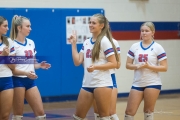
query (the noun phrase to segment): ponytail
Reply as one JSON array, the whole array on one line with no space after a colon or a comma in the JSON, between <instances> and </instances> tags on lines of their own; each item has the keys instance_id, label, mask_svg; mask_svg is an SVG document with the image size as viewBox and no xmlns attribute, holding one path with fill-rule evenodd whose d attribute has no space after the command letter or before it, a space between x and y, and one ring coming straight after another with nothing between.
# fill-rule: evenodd
<instances>
[{"instance_id":1,"label":"ponytail","mask_svg":"<svg viewBox=\"0 0 180 120\"><path fill-rule=\"evenodd\" d=\"M16 15L14 15L12 19L11 26L10 37L12 40L16 39L17 35L18 32L17 27L15 24L15 21L18 16Z\"/></svg>"},{"instance_id":2,"label":"ponytail","mask_svg":"<svg viewBox=\"0 0 180 120\"><path fill-rule=\"evenodd\" d=\"M18 28L18 26L22 27L23 20L26 19L28 20L29 19L23 16L14 15L12 19L11 28L10 34L10 38L13 40L17 38L18 30L17 26Z\"/></svg>"}]
</instances>

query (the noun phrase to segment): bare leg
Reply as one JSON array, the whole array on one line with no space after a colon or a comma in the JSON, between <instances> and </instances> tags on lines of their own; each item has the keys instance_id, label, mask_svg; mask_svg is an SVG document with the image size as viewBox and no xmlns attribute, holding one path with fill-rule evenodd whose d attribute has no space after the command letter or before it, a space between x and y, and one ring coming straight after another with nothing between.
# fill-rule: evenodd
<instances>
[{"instance_id":1,"label":"bare leg","mask_svg":"<svg viewBox=\"0 0 180 120\"><path fill-rule=\"evenodd\" d=\"M93 95L93 94L84 90L85 89L81 89L79 94L76 106L76 110L75 115L80 118L84 119L85 118L87 113L91 106L93 102L93 98L94 100Z\"/></svg>"},{"instance_id":2,"label":"bare leg","mask_svg":"<svg viewBox=\"0 0 180 120\"><path fill-rule=\"evenodd\" d=\"M156 102L156 101L158 98L160 91L160 90L152 88L146 88L144 91L144 111L145 115L144 113L144 119L147 120L153 120L153 115L154 109Z\"/></svg>"},{"instance_id":3,"label":"bare leg","mask_svg":"<svg viewBox=\"0 0 180 120\"><path fill-rule=\"evenodd\" d=\"M9 120L9 117L12 106L13 100L13 96L14 90L12 89L9 89L5 90L1 92L0 93L0 120Z\"/></svg>"},{"instance_id":4,"label":"bare leg","mask_svg":"<svg viewBox=\"0 0 180 120\"><path fill-rule=\"evenodd\" d=\"M99 87L101 88L96 88L94 91L94 97L96 101L96 103L100 117L105 117L110 116L109 109L110 111L110 107L111 97L112 90L111 88L103 87Z\"/></svg>"},{"instance_id":5,"label":"bare leg","mask_svg":"<svg viewBox=\"0 0 180 120\"><path fill-rule=\"evenodd\" d=\"M27 90L25 96L25 97L27 101L31 107L36 117L37 116L43 116L45 114L44 111L42 101L38 88L36 87L37 86L33 87Z\"/></svg>"}]
</instances>

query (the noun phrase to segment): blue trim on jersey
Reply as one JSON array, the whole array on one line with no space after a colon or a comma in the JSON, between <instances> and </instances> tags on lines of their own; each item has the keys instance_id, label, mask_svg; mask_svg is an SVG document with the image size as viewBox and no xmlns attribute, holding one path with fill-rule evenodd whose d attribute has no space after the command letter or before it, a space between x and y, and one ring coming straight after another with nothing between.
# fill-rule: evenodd
<instances>
[{"instance_id":1,"label":"blue trim on jersey","mask_svg":"<svg viewBox=\"0 0 180 120\"><path fill-rule=\"evenodd\" d=\"M14 51L14 47L13 46L10 50L10 52L13 52Z\"/></svg>"},{"instance_id":2,"label":"blue trim on jersey","mask_svg":"<svg viewBox=\"0 0 180 120\"><path fill-rule=\"evenodd\" d=\"M104 53L106 54L104 55L107 55L112 52L114 52L114 49L112 48L107 49Z\"/></svg>"},{"instance_id":3,"label":"blue trim on jersey","mask_svg":"<svg viewBox=\"0 0 180 120\"><path fill-rule=\"evenodd\" d=\"M129 50L128 54L132 56L133 57L134 57L134 53L133 52Z\"/></svg>"},{"instance_id":4,"label":"blue trim on jersey","mask_svg":"<svg viewBox=\"0 0 180 120\"><path fill-rule=\"evenodd\" d=\"M92 41L92 37L90 40L91 44L92 44L96 43Z\"/></svg>"},{"instance_id":5,"label":"blue trim on jersey","mask_svg":"<svg viewBox=\"0 0 180 120\"><path fill-rule=\"evenodd\" d=\"M166 53L163 53L157 56L158 60L166 56Z\"/></svg>"},{"instance_id":6,"label":"blue trim on jersey","mask_svg":"<svg viewBox=\"0 0 180 120\"><path fill-rule=\"evenodd\" d=\"M116 77L114 72L113 74L111 74L112 81L113 83L113 87L116 88L117 88Z\"/></svg>"},{"instance_id":7,"label":"blue trim on jersey","mask_svg":"<svg viewBox=\"0 0 180 120\"><path fill-rule=\"evenodd\" d=\"M0 46L4 43L2 42L1 44L0 42Z\"/></svg>"},{"instance_id":8,"label":"blue trim on jersey","mask_svg":"<svg viewBox=\"0 0 180 120\"><path fill-rule=\"evenodd\" d=\"M150 44L152 45L150 45L146 48L143 47L142 42L141 40L140 45L143 50L146 50L150 48L154 43L154 41Z\"/></svg>"},{"instance_id":9,"label":"blue trim on jersey","mask_svg":"<svg viewBox=\"0 0 180 120\"><path fill-rule=\"evenodd\" d=\"M116 51L120 51L120 47L115 48L118 50Z\"/></svg>"},{"instance_id":10,"label":"blue trim on jersey","mask_svg":"<svg viewBox=\"0 0 180 120\"><path fill-rule=\"evenodd\" d=\"M84 50L84 46L83 45L81 49Z\"/></svg>"},{"instance_id":11,"label":"blue trim on jersey","mask_svg":"<svg viewBox=\"0 0 180 120\"><path fill-rule=\"evenodd\" d=\"M27 39L25 39L25 43L23 44L19 42L16 40L14 41L21 45L24 46L28 45L27 44Z\"/></svg>"}]
</instances>

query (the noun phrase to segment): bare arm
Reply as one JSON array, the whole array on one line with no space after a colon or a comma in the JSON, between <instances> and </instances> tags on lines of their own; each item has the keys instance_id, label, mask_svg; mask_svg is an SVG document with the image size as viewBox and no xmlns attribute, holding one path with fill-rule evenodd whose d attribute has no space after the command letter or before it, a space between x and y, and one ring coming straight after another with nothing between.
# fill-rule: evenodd
<instances>
[{"instance_id":1,"label":"bare arm","mask_svg":"<svg viewBox=\"0 0 180 120\"><path fill-rule=\"evenodd\" d=\"M73 34L70 36L69 41L71 43L72 53L73 61L75 66L78 66L83 63L84 59L84 54L82 52L78 53L77 49L76 40L77 42L76 37L76 33L77 32L73 31Z\"/></svg>"},{"instance_id":2,"label":"bare arm","mask_svg":"<svg viewBox=\"0 0 180 120\"><path fill-rule=\"evenodd\" d=\"M117 64L118 64L116 60L115 55L110 55L112 56L107 57L107 60L108 62L104 64L100 65L92 65L89 67L87 69L88 72L93 72L95 70L105 70L117 68Z\"/></svg>"},{"instance_id":3,"label":"bare arm","mask_svg":"<svg viewBox=\"0 0 180 120\"><path fill-rule=\"evenodd\" d=\"M12 65L8 64L8 68L9 66L12 71L13 75L23 75L27 76L28 72L16 69L14 64L10 64ZM13 66L13 67L12 68L12 66Z\"/></svg>"},{"instance_id":4,"label":"bare arm","mask_svg":"<svg viewBox=\"0 0 180 120\"><path fill-rule=\"evenodd\" d=\"M167 59L160 61L160 65L159 66L155 66L149 65L147 61L143 64L139 65L140 64L133 64L133 62L134 60L129 57L127 57L126 66L127 69L133 70L138 69L145 68L158 72L166 72L167 70Z\"/></svg>"},{"instance_id":5,"label":"bare arm","mask_svg":"<svg viewBox=\"0 0 180 120\"><path fill-rule=\"evenodd\" d=\"M133 59L128 56L126 62L126 68L130 70L134 70L138 68L138 65L133 64L134 60L135 59Z\"/></svg>"},{"instance_id":6,"label":"bare arm","mask_svg":"<svg viewBox=\"0 0 180 120\"><path fill-rule=\"evenodd\" d=\"M37 75L32 71L25 71L17 69L16 70L16 65L14 64L7 64L8 66L11 70L14 76L15 75L21 75L26 76L31 79L36 79L37 77Z\"/></svg>"},{"instance_id":7,"label":"bare arm","mask_svg":"<svg viewBox=\"0 0 180 120\"><path fill-rule=\"evenodd\" d=\"M167 66L167 59L160 61L160 65L158 66L153 66L148 64L148 63L147 61L144 65L145 67L142 66L142 68L147 68L154 71L159 72L166 72L168 67Z\"/></svg>"},{"instance_id":8,"label":"bare arm","mask_svg":"<svg viewBox=\"0 0 180 120\"><path fill-rule=\"evenodd\" d=\"M41 69L39 68L44 69L48 69L52 66L50 65L52 64L46 63L46 61L42 61L41 63L38 63L35 56L34 57L34 68L37 69Z\"/></svg>"},{"instance_id":9,"label":"bare arm","mask_svg":"<svg viewBox=\"0 0 180 120\"><path fill-rule=\"evenodd\" d=\"M33 71L25 71L17 69L16 68L16 64L7 64L7 65L11 70L14 76L15 75L21 75L26 76L31 79L36 79L37 77L36 73L35 75ZM14 54L10 56L15 56L15 54Z\"/></svg>"},{"instance_id":10,"label":"bare arm","mask_svg":"<svg viewBox=\"0 0 180 120\"><path fill-rule=\"evenodd\" d=\"M83 62L84 57L83 59L84 55L82 52L78 53L77 49L76 44L72 44L72 53L73 61L75 66L78 66L83 63Z\"/></svg>"}]
</instances>

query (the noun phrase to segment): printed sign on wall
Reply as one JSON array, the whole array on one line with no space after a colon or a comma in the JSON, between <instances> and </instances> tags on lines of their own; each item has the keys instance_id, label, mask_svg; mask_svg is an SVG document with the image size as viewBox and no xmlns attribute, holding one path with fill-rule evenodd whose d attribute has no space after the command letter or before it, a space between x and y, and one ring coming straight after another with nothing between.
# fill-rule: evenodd
<instances>
[{"instance_id":1,"label":"printed sign on wall","mask_svg":"<svg viewBox=\"0 0 180 120\"><path fill-rule=\"evenodd\" d=\"M68 37L69 39L70 35L72 35L72 31L75 30L77 34L77 44L83 44L83 43L86 39L91 37L92 36L89 30L89 24L90 16L67 16L66 19L66 43L69 44L71 44L68 41Z\"/></svg>"}]
</instances>

